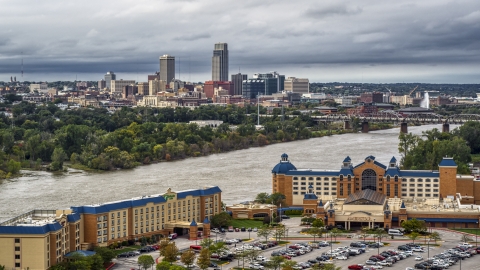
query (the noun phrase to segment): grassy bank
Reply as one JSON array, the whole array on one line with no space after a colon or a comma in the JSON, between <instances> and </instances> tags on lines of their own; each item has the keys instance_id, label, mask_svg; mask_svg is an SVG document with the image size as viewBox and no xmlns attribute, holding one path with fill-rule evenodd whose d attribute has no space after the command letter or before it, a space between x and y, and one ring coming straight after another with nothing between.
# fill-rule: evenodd
<instances>
[{"instance_id":1,"label":"grassy bank","mask_svg":"<svg viewBox=\"0 0 480 270\"><path fill-rule=\"evenodd\" d=\"M233 220L232 221L232 226L235 228L239 228L243 227L248 228L253 228L257 227L258 228L262 226L263 225L263 221L259 220L245 219L235 219Z\"/></svg>"}]
</instances>

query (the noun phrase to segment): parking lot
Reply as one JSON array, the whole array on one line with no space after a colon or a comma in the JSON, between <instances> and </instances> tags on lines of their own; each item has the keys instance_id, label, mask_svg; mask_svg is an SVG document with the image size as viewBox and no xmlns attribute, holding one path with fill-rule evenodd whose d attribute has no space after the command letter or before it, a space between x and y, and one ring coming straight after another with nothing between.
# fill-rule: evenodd
<instances>
[{"instance_id":1,"label":"parking lot","mask_svg":"<svg viewBox=\"0 0 480 270\"><path fill-rule=\"evenodd\" d=\"M426 260L428 256L432 257L449 249L456 247L460 242L461 233L450 231L438 230L441 236L442 240L438 242L439 246L424 246L425 252L414 252L414 255L397 262L390 267L385 266L382 268L399 269L405 269L408 267L412 267L419 262L414 259L416 255L421 254ZM372 256L387 250L396 250L398 246L412 242L406 238L382 240L390 244L379 248L366 248L365 253L354 256L350 256L347 260L334 260L335 265L347 270L349 265L358 264L364 264ZM290 245L301 242L306 243L313 240L302 235L299 230L304 227L299 226L299 219L284 220L289 229L289 242L288 246L282 245L264 250L261 255L270 258L272 252L287 248ZM305 262L315 259L322 254L340 247L350 246L350 243L364 240L355 236L351 239L337 239L338 242L328 247L321 247L298 257L292 257L292 260L299 262ZM211 239L224 240L235 238L244 239L251 238L250 244L256 241L262 241L265 239L259 239L255 232L228 232L224 234L218 234L212 233ZM480 270L480 255L473 255L473 257L462 260L460 269L460 261L447 269L459 269ZM116 259L117 265L114 269L138 269L137 261L137 257ZM196 241L191 241L184 238L180 238L175 240L179 249L187 248L191 245L196 244ZM220 268L227 269L244 265L242 260L234 260ZM239 243L235 245L228 246L232 252L243 244ZM159 257L159 252L144 253L152 255L155 259ZM424 244L423 239L418 239L415 243ZM249 263L245 261L245 268L248 268ZM318 240L331 240L328 238L316 239ZM372 241L367 239L367 242Z\"/></svg>"}]
</instances>

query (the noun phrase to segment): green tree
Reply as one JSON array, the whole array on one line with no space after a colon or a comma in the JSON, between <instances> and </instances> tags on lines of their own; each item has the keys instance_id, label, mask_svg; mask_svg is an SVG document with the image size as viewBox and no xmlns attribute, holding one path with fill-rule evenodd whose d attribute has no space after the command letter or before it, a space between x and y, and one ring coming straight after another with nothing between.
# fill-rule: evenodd
<instances>
[{"instance_id":1,"label":"green tree","mask_svg":"<svg viewBox=\"0 0 480 270\"><path fill-rule=\"evenodd\" d=\"M61 170L63 167L63 163L64 161L67 157L66 153L64 152L62 148L58 147L54 149L51 159L52 159L52 163L50 165L50 170L55 171Z\"/></svg>"},{"instance_id":2,"label":"green tree","mask_svg":"<svg viewBox=\"0 0 480 270\"><path fill-rule=\"evenodd\" d=\"M297 263L296 261L291 260L287 260L283 262L282 266L282 270L294 270L293 266L294 267Z\"/></svg>"},{"instance_id":3,"label":"green tree","mask_svg":"<svg viewBox=\"0 0 480 270\"><path fill-rule=\"evenodd\" d=\"M12 173L10 174L15 174L19 173L19 172L21 168L21 163L16 161L12 159L10 159L7 164L7 172Z\"/></svg>"},{"instance_id":4,"label":"green tree","mask_svg":"<svg viewBox=\"0 0 480 270\"><path fill-rule=\"evenodd\" d=\"M278 207L281 203L283 206L287 206L285 202L286 196L284 194L280 193L274 193L270 195L270 202Z\"/></svg>"},{"instance_id":5,"label":"green tree","mask_svg":"<svg viewBox=\"0 0 480 270\"><path fill-rule=\"evenodd\" d=\"M151 255L142 255L138 257L138 261L137 261L141 268L146 270L147 269L151 267L156 263Z\"/></svg>"},{"instance_id":6,"label":"green tree","mask_svg":"<svg viewBox=\"0 0 480 270\"><path fill-rule=\"evenodd\" d=\"M441 240L441 235L437 232L433 232L430 234L430 238L434 240L435 242L436 244L436 242Z\"/></svg>"},{"instance_id":7,"label":"green tree","mask_svg":"<svg viewBox=\"0 0 480 270\"><path fill-rule=\"evenodd\" d=\"M409 234L408 237L408 238L412 240L413 244L417 238L418 240L418 238L420 235L420 234L416 232L413 232Z\"/></svg>"},{"instance_id":8,"label":"green tree","mask_svg":"<svg viewBox=\"0 0 480 270\"><path fill-rule=\"evenodd\" d=\"M94 250L96 253L97 254L102 257L104 265L105 264L107 264L111 262L116 256L115 252L112 249L103 247L96 247Z\"/></svg>"},{"instance_id":9,"label":"green tree","mask_svg":"<svg viewBox=\"0 0 480 270\"><path fill-rule=\"evenodd\" d=\"M343 268L341 267L337 267L335 264L331 263L326 263L328 264L324 264L322 270L340 270Z\"/></svg>"},{"instance_id":10,"label":"green tree","mask_svg":"<svg viewBox=\"0 0 480 270\"><path fill-rule=\"evenodd\" d=\"M160 254L163 256L165 261L172 263L176 261L176 258L178 254L178 249L174 241L170 241L163 249L161 247L160 250Z\"/></svg>"},{"instance_id":11,"label":"green tree","mask_svg":"<svg viewBox=\"0 0 480 270\"><path fill-rule=\"evenodd\" d=\"M265 192L264 192L257 194L257 195L255 199L255 202L263 204L269 203L270 201L270 195L267 193Z\"/></svg>"},{"instance_id":12,"label":"green tree","mask_svg":"<svg viewBox=\"0 0 480 270\"><path fill-rule=\"evenodd\" d=\"M271 228L267 226L262 226L264 227L260 227L257 232L257 236L263 238L261 237L265 238L265 242L267 242L269 237L272 233L272 229Z\"/></svg>"},{"instance_id":13,"label":"green tree","mask_svg":"<svg viewBox=\"0 0 480 270\"><path fill-rule=\"evenodd\" d=\"M405 232L409 233L410 232L425 233L427 228L424 220L418 220L415 218L402 222L401 226L404 228Z\"/></svg>"},{"instance_id":14,"label":"green tree","mask_svg":"<svg viewBox=\"0 0 480 270\"><path fill-rule=\"evenodd\" d=\"M210 257L211 255L209 250L207 249L202 249L198 257L197 262L197 263L200 268L200 269L204 270L208 268L210 264Z\"/></svg>"},{"instance_id":15,"label":"green tree","mask_svg":"<svg viewBox=\"0 0 480 270\"><path fill-rule=\"evenodd\" d=\"M266 263L265 266L267 269L276 270L282 269L281 268L281 266L285 260L285 258L281 256L275 256L271 257L271 260Z\"/></svg>"},{"instance_id":16,"label":"green tree","mask_svg":"<svg viewBox=\"0 0 480 270\"><path fill-rule=\"evenodd\" d=\"M163 261L159 263L156 266L156 270L169 270L171 266L171 264L170 263L166 261Z\"/></svg>"},{"instance_id":17,"label":"green tree","mask_svg":"<svg viewBox=\"0 0 480 270\"><path fill-rule=\"evenodd\" d=\"M314 243L316 239L316 237L321 238L322 234L323 233L321 229L317 227L313 227L311 228L307 231L307 235L308 234L314 237Z\"/></svg>"},{"instance_id":18,"label":"green tree","mask_svg":"<svg viewBox=\"0 0 480 270\"><path fill-rule=\"evenodd\" d=\"M335 243L337 238L337 237L341 236L342 232L342 231L337 228L332 228L334 229L330 230L330 233L335 240Z\"/></svg>"},{"instance_id":19,"label":"green tree","mask_svg":"<svg viewBox=\"0 0 480 270\"><path fill-rule=\"evenodd\" d=\"M366 237L368 237L370 233L369 234L370 228L366 226L365 226L361 228L361 232L360 236L363 237L365 243L366 240Z\"/></svg>"},{"instance_id":20,"label":"green tree","mask_svg":"<svg viewBox=\"0 0 480 270\"><path fill-rule=\"evenodd\" d=\"M188 250L184 252L183 252L180 258L180 260L186 267L190 267L194 263L196 254L195 253L193 250Z\"/></svg>"},{"instance_id":21,"label":"green tree","mask_svg":"<svg viewBox=\"0 0 480 270\"><path fill-rule=\"evenodd\" d=\"M226 212L222 212L213 216L212 217L210 221L212 226L213 227L226 227L230 225L232 221L232 217Z\"/></svg>"},{"instance_id":22,"label":"green tree","mask_svg":"<svg viewBox=\"0 0 480 270\"><path fill-rule=\"evenodd\" d=\"M322 219L320 218L318 218L314 220L311 224L312 227L316 228L320 228L324 227L324 223Z\"/></svg>"}]
</instances>

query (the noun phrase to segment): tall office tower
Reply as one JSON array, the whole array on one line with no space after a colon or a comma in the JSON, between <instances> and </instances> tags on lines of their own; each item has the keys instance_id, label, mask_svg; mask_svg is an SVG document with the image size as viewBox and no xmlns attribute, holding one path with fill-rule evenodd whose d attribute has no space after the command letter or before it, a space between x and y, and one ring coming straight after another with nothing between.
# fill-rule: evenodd
<instances>
[{"instance_id":1,"label":"tall office tower","mask_svg":"<svg viewBox=\"0 0 480 270\"><path fill-rule=\"evenodd\" d=\"M216 43L214 48L212 60L212 81L228 81L229 70L228 69L229 62L228 61L228 47L227 43Z\"/></svg>"},{"instance_id":2,"label":"tall office tower","mask_svg":"<svg viewBox=\"0 0 480 270\"><path fill-rule=\"evenodd\" d=\"M164 55L160 57L160 80L165 81L169 84L175 77L175 57L173 56L168 55Z\"/></svg>"},{"instance_id":3,"label":"tall office tower","mask_svg":"<svg viewBox=\"0 0 480 270\"><path fill-rule=\"evenodd\" d=\"M253 75L253 79L258 79L265 80L265 90L263 94L266 95L270 95L274 93L278 93L284 90L285 75L281 75L279 74L275 71L268 73L258 73Z\"/></svg>"},{"instance_id":4,"label":"tall office tower","mask_svg":"<svg viewBox=\"0 0 480 270\"><path fill-rule=\"evenodd\" d=\"M116 80L116 74L114 72L110 71L104 76L105 78L106 84L106 88L111 89L111 82L112 80Z\"/></svg>"},{"instance_id":5,"label":"tall office tower","mask_svg":"<svg viewBox=\"0 0 480 270\"><path fill-rule=\"evenodd\" d=\"M231 80L233 84L233 95L242 95L242 86L243 80L247 80L247 74L243 74L240 73L236 74L231 75Z\"/></svg>"}]
</instances>

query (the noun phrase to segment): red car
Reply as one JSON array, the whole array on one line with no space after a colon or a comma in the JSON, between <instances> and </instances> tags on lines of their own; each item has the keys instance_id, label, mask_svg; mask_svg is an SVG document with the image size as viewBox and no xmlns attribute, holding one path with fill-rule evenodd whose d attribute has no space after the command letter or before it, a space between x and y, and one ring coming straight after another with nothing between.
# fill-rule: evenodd
<instances>
[{"instance_id":1,"label":"red car","mask_svg":"<svg viewBox=\"0 0 480 270\"><path fill-rule=\"evenodd\" d=\"M281 256L288 260L291 260L291 257L287 255L283 255Z\"/></svg>"},{"instance_id":2,"label":"red car","mask_svg":"<svg viewBox=\"0 0 480 270\"><path fill-rule=\"evenodd\" d=\"M152 248L156 250L160 249L159 248L159 246L157 245L153 245Z\"/></svg>"},{"instance_id":3,"label":"red car","mask_svg":"<svg viewBox=\"0 0 480 270\"><path fill-rule=\"evenodd\" d=\"M362 270L363 268L364 267L357 264L353 265L348 266L348 269L355 270Z\"/></svg>"}]
</instances>

